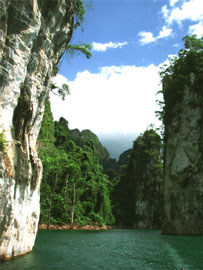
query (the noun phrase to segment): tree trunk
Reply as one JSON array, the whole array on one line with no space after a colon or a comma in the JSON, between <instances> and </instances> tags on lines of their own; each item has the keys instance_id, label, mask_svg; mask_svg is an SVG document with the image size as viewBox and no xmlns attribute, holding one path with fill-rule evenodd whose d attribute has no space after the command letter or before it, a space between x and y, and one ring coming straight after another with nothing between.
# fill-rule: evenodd
<instances>
[{"instance_id":1,"label":"tree trunk","mask_svg":"<svg viewBox=\"0 0 203 270\"><path fill-rule=\"evenodd\" d=\"M58 180L58 174L56 174L55 180L54 184L53 191L51 194L48 208L48 224L47 229L50 229L50 225L51 211L52 204L53 196L55 192L56 185Z\"/></svg>"},{"instance_id":2,"label":"tree trunk","mask_svg":"<svg viewBox=\"0 0 203 270\"><path fill-rule=\"evenodd\" d=\"M68 186L69 178L69 174L67 174L65 178L65 186L64 197L66 197L67 193Z\"/></svg>"},{"instance_id":3,"label":"tree trunk","mask_svg":"<svg viewBox=\"0 0 203 270\"><path fill-rule=\"evenodd\" d=\"M73 191L73 200L71 212L71 229L73 227L74 221L74 214L76 199L76 185L74 182Z\"/></svg>"},{"instance_id":4,"label":"tree trunk","mask_svg":"<svg viewBox=\"0 0 203 270\"><path fill-rule=\"evenodd\" d=\"M67 208L68 200L66 199L68 191L69 176L69 174L67 174L65 178L65 183L64 198L64 211L63 218L66 218L67 216Z\"/></svg>"}]
</instances>

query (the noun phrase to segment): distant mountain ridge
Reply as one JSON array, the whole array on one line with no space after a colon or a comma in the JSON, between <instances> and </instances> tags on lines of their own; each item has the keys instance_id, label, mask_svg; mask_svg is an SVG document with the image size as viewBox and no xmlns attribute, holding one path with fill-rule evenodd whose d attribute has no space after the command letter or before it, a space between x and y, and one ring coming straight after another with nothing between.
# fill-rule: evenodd
<instances>
[{"instance_id":1,"label":"distant mountain ridge","mask_svg":"<svg viewBox=\"0 0 203 270\"><path fill-rule=\"evenodd\" d=\"M87 140L89 139L93 142L94 146L96 149L97 154L100 162L101 162L106 159L110 158L110 156L108 150L103 146L99 140L99 139L96 134L94 134L91 130L87 129L81 131L81 133L78 129L74 129L69 131L73 134L73 139L77 146L83 147Z\"/></svg>"},{"instance_id":2,"label":"distant mountain ridge","mask_svg":"<svg viewBox=\"0 0 203 270\"><path fill-rule=\"evenodd\" d=\"M111 177L109 174L109 170L111 170L118 171L119 169L118 163L116 160L116 159L110 157L110 155L108 151L102 144L99 139L97 135L95 134L90 130L86 129L81 131L81 133L78 129L77 129L70 130L71 134L72 134L73 138L72 138L76 145L83 147L89 139L93 144L95 148L95 150L97 154L98 159L103 168L103 172L109 176L111 179Z\"/></svg>"}]
</instances>

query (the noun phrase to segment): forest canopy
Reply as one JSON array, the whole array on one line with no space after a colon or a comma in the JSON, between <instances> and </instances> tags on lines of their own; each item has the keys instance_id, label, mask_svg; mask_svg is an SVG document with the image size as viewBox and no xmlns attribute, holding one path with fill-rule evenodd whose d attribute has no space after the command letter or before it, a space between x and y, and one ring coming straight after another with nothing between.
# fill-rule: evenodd
<instances>
[{"instance_id":1,"label":"forest canopy","mask_svg":"<svg viewBox=\"0 0 203 270\"><path fill-rule=\"evenodd\" d=\"M95 134L87 130L82 131L69 129L67 120L63 118L54 122L50 106L50 102L47 100L44 116L41 129L38 140L38 147L39 155L42 161L44 170L41 188L41 214L40 223L50 224L57 224L61 225L68 224L72 227L75 225L79 226L90 225L102 226L107 225L138 226L139 215L131 215L131 209L134 213L133 207L135 198L139 195L136 190L140 191L141 196L156 208L155 203L161 210L162 172L162 167L160 151L161 143L159 135L152 129L147 131L136 139L133 149L125 152L121 155L121 159L117 162L109 157L108 151L102 146ZM146 220L150 210L153 216L151 222L146 223L151 227L158 227L160 224L160 218L161 212L155 213L155 210L150 209L146 214ZM157 194L157 200L154 198Z\"/></svg>"}]
</instances>

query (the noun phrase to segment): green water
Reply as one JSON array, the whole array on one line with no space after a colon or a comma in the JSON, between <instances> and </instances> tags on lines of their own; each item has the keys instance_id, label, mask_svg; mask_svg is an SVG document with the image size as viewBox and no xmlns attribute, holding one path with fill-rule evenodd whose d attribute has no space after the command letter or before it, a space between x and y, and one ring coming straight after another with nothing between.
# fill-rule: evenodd
<instances>
[{"instance_id":1,"label":"green water","mask_svg":"<svg viewBox=\"0 0 203 270\"><path fill-rule=\"evenodd\" d=\"M47 230L43 231L39 231L33 252L27 255L8 262L0 263L0 270L87 270L91 269L116 270L177 270L184 266L184 270L203 270L203 241L202 237L175 236L163 236L157 231L123 230L91 231L64 231Z\"/></svg>"}]
</instances>

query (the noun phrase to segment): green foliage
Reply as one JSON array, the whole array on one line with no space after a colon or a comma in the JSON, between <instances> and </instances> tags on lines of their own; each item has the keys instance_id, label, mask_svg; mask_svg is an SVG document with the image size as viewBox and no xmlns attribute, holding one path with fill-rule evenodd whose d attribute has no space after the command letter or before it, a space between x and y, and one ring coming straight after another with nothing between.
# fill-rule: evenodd
<instances>
[{"instance_id":1,"label":"green foliage","mask_svg":"<svg viewBox=\"0 0 203 270\"><path fill-rule=\"evenodd\" d=\"M55 141L54 132L55 129L54 128L53 116L51 111L50 104L49 100L48 99L45 103L45 107L44 116L41 125L42 126L40 130L40 132L38 138L38 143L43 143L44 146L49 144L53 145Z\"/></svg>"},{"instance_id":2,"label":"green foliage","mask_svg":"<svg viewBox=\"0 0 203 270\"><path fill-rule=\"evenodd\" d=\"M92 142L94 147L97 154L97 156L100 162L102 163L102 161L109 158L109 154L106 148L104 147L103 146L96 135L89 130L82 130L81 132L77 130L74 130L70 132L72 132L75 143L79 146L84 147L85 144L87 144L87 141L91 141Z\"/></svg>"},{"instance_id":3,"label":"green foliage","mask_svg":"<svg viewBox=\"0 0 203 270\"><path fill-rule=\"evenodd\" d=\"M79 0L73 0L73 4L74 18L74 28L76 28L80 26L81 26L81 25L84 21L84 15L86 12L85 8L86 6L84 2L85 1Z\"/></svg>"},{"instance_id":4,"label":"green foliage","mask_svg":"<svg viewBox=\"0 0 203 270\"><path fill-rule=\"evenodd\" d=\"M73 5L74 21L74 28L80 27L84 22L85 21L85 17L86 9L91 9L93 8L92 3L92 1L78 0L73 0Z\"/></svg>"},{"instance_id":5,"label":"green foliage","mask_svg":"<svg viewBox=\"0 0 203 270\"><path fill-rule=\"evenodd\" d=\"M137 226L141 220L147 224L151 223L154 227L160 227L160 220L162 205L163 170L160 151L161 149L161 140L159 135L152 128L146 131L135 140L133 148L130 154L129 162L119 182L116 186L114 192L114 213L116 218L116 222L118 225L129 226ZM143 203L148 206L142 212L141 216L139 210ZM149 213L149 212L151 212L151 217Z\"/></svg>"},{"instance_id":6,"label":"green foliage","mask_svg":"<svg viewBox=\"0 0 203 270\"><path fill-rule=\"evenodd\" d=\"M50 86L50 90L53 94L58 96L63 100L65 100L65 97L70 94L70 89L68 85L69 84L64 84L60 87L56 85L56 84L52 82ZM53 67L52 73L52 77L55 77L56 76L58 72L58 67L56 63Z\"/></svg>"},{"instance_id":7,"label":"green foliage","mask_svg":"<svg viewBox=\"0 0 203 270\"><path fill-rule=\"evenodd\" d=\"M0 135L0 151L3 151L4 150L6 141L4 137L4 132L1 132Z\"/></svg>"},{"instance_id":8,"label":"green foliage","mask_svg":"<svg viewBox=\"0 0 203 270\"><path fill-rule=\"evenodd\" d=\"M182 39L185 41L185 49L181 49L178 54L178 57L171 58L169 65L163 66L160 74L162 81L162 91L164 98L164 103L160 102L161 107L161 111L157 115L162 119L165 126L171 123L174 115L178 113L177 108L174 110L176 104L182 101L184 95L188 90L201 96L202 95L203 75L203 38L199 39L195 36L186 36Z\"/></svg>"},{"instance_id":9,"label":"green foliage","mask_svg":"<svg viewBox=\"0 0 203 270\"><path fill-rule=\"evenodd\" d=\"M72 57L80 53L84 54L88 59L92 57L92 55L90 51L91 51L91 46L89 44L82 42L78 44L68 44L66 50L68 54L68 56Z\"/></svg>"},{"instance_id":10,"label":"green foliage","mask_svg":"<svg viewBox=\"0 0 203 270\"><path fill-rule=\"evenodd\" d=\"M184 42L185 40L185 48L191 50L197 51L201 51L203 48L203 37L199 39L198 39L196 35L190 36L189 37L188 35L184 37L183 40Z\"/></svg>"},{"instance_id":11,"label":"green foliage","mask_svg":"<svg viewBox=\"0 0 203 270\"><path fill-rule=\"evenodd\" d=\"M78 147L79 146L83 148L89 141L89 142L94 148L95 153L98 160L101 165L102 165L104 174L107 175L110 181L109 185L109 189L112 190L115 184L118 180L118 175L119 167L117 162L116 159L112 159L109 154L107 150L101 143L96 135L89 130L82 130L81 132L77 129L75 129L70 131L72 135L72 139Z\"/></svg>"},{"instance_id":12,"label":"green foliage","mask_svg":"<svg viewBox=\"0 0 203 270\"><path fill-rule=\"evenodd\" d=\"M70 90L68 85L66 84L64 84L60 87L59 88L56 84L52 83L50 87L51 87L51 92L56 95L60 97L63 100L65 100L65 98L69 93L70 95Z\"/></svg>"},{"instance_id":13,"label":"green foliage","mask_svg":"<svg viewBox=\"0 0 203 270\"><path fill-rule=\"evenodd\" d=\"M41 187L41 223L70 224L84 225L89 224L102 226L103 224L110 225L115 224L115 219L112 213L112 208L118 225L133 226L138 219L137 212L137 202L144 201L153 206L153 209L149 208L153 213L152 223L159 224L162 198L162 165L160 153L161 143L159 135L152 129L148 130L135 141L133 149L127 151L121 156L120 165L121 169L118 169L118 165L115 160L111 159L107 151L100 143L96 135L88 130L80 131L76 129L70 130L66 119L62 118L54 123L49 101L47 99L44 116L38 140L38 145L39 155L43 164L43 177ZM105 175L101 163L105 161Z\"/></svg>"},{"instance_id":14,"label":"green foliage","mask_svg":"<svg viewBox=\"0 0 203 270\"><path fill-rule=\"evenodd\" d=\"M102 173L103 168L99 163L94 144L90 139L86 139L82 147L76 145L74 141L74 136L68 127L68 123L64 118L60 118L59 122L53 122L53 118L50 109L50 104L47 102L43 121L38 141L39 151L39 155L43 164L43 176L41 188L41 223L74 224L82 225L89 224L101 225L106 224L114 224L114 219L112 213L110 197L108 188L109 182L106 175Z\"/></svg>"},{"instance_id":15,"label":"green foliage","mask_svg":"<svg viewBox=\"0 0 203 270\"><path fill-rule=\"evenodd\" d=\"M86 9L89 8L89 10L92 6L92 2L91 1L87 2L83 0L73 0L73 16L74 14L73 20L74 18L73 27L74 29L78 27L82 26L85 20L84 16L86 12ZM69 57L72 57L76 55L81 53L85 55L88 59L92 57L91 51L91 47L88 43L81 42L77 44L71 44L67 43L66 46L66 51ZM52 83L50 88L52 93L59 96L63 100L65 100L65 98L69 93L70 95L70 89L68 85L63 83L62 87L59 87ZM56 76L58 72L58 67L56 63L53 67L52 73L52 77Z\"/></svg>"}]
</instances>

